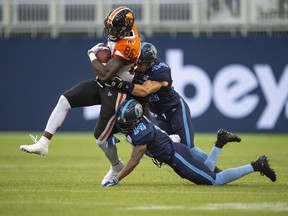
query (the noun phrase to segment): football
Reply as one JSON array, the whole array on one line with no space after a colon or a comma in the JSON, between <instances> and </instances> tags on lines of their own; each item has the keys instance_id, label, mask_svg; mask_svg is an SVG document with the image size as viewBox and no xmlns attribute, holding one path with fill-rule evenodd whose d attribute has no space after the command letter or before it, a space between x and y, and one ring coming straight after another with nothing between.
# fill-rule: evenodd
<instances>
[{"instance_id":1,"label":"football","mask_svg":"<svg viewBox=\"0 0 288 216\"><path fill-rule=\"evenodd\" d=\"M103 64L105 64L109 61L111 57L111 53L109 48L108 47L104 47L96 53L96 56L97 60Z\"/></svg>"}]
</instances>

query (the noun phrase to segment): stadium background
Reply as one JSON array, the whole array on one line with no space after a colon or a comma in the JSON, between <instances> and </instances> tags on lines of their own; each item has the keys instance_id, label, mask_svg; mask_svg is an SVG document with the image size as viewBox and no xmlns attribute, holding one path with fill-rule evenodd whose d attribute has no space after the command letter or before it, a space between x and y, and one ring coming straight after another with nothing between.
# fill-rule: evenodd
<instances>
[{"instance_id":1,"label":"stadium background","mask_svg":"<svg viewBox=\"0 0 288 216\"><path fill-rule=\"evenodd\" d=\"M220 126L234 131L249 132L288 133L288 126L288 12L288 1L274 0L219 0L203 1L183 0L175 2L167 0L143 1L41 0L0 0L0 92L1 96L0 113L0 131L30 131L43 130L49 116L61 93L80 81L95 76L86 54L88 49L98 42L102 42L103 19L110 9L120 5L126 5L133 9L139 29L143 33L145 40L155 44L161 57L172 67L175 87L187 101L191 109L195 131L200 132L215 132ZM91 131L97 119L97 107L91 107L86 109L80 108L70 112L60 131Z\"/></svg>"}]
</instances>

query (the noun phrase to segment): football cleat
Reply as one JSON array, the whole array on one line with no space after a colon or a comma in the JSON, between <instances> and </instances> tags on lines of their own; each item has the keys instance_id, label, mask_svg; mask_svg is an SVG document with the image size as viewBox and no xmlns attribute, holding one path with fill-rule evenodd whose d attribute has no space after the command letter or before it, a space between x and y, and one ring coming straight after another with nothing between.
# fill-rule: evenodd
<instances>
[{"instance_id":1,"label":"football cleat","mask_svg":"<svg viewBox=\"0 0 288 216\"><path fill-rule=\"evenodd\" d=\"M124 167L124 162L120 159L119 158L119 162L118 164L114 166L110 166L110 170L109 171L103 179L101 183L101 184L103 187L105 183L112 180L117 177L117 175Z\"/></svg>"},{"instance_id":2,"label":"football cleat","mask_svg":"<svg viewBox=\"0 0 288 216\"><path fill-rule=\"evenodd\" d=\"M221 128L221 129L218 130L217 134L217 138L216 145L217 147L222 148L226 143L231 142L240 142L241 140L241 138L234 134L226 130Z\"/></svg>"},{"instance_id":3,"label":"football cleat","mask_svg":"<svg viewBox=\"0 0 288 216\"><path fill-rule=\"evenodd\" d=\"M34 153L39 155L44 156L48 154L48 144L44 144L39 142L38 140L37 142L37 137L35 137L32 135L30 135L31 139L33 140L35 144L29 145L22 145L20 146L20 150L21 150L28 153Z\"/></svg>"},{"instance_id":4,"label":"football cleat","mask_svg":"<svg viewBox=\"0 0 288 216\"><path fill-rule=\"evenodd\" d=\"M215 173L219 173L223 171L223 170L216 166L215 165L214 172Z\"/></svg>"},{"instance_id":5,"label":"football cleat","mask_svg":"<svg viewBox=\"0 0 288 216\"><path fill-rule=\"evenodd\" d=\"M269 161L265 155L261 156L256 160L257 161L251 163L255 171L260 171L260 173L263 177L265 175L267 177L273 182L277 181L276 180L276 174L274 170L270 166Z\"/></svg>"}]
</instances>

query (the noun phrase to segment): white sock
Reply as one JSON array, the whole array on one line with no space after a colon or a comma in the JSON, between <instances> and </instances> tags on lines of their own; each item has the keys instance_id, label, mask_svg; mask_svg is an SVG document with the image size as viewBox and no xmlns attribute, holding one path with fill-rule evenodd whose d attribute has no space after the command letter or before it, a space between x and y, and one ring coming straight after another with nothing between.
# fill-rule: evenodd
<instances>
[{"instance_id":1,"label":"white sock","mask_svg":"<svg viewBox=\"0 0 288 216\"><path fill-rule=\"evenodd\" d=\"M42 135L38 142L39 143L43 145L47 145L48 146L49 145L51 141L45 137L43 136Z\"/></svg>"},{"instance_id":2,"label":"white sock","mask_svg":"<svg viewBox=\"0 0 288 216\"><path fill-rule=\"evenodd\" d=\"M214 146L209 155L205 161L204 164L212 171L214 171L216 165L218 160L219 155L221 151L221 148L219 148L215 146Z\"/></svg>"},{"instance_id":3,"label":"white sock","mask_svg":"<svg viewBox=\"0 0 288 216\"><path fill-rule=\"evenodd\" d=\"M59 127L61 126L65 119L67 114L71 108L71 107L68 101L65 96L61 95L58 102L50 116L47 123L45 130L52 134L55 134L58 128Z\"/></svg>"},{"instance_id":4,"label":"white sock","mask_svg":"<svg viewBox=\"0 0 288 216\"><path fill-rule=\"evenodd\" d=\"M106 144L107 141L103 142L97 141L98 146L102 149L105 155L110 162L112 166L114 166L118 164L119 163L119 159L118 155L117 148L116 146L107 147Z\"/></svg>"}]
</instances>

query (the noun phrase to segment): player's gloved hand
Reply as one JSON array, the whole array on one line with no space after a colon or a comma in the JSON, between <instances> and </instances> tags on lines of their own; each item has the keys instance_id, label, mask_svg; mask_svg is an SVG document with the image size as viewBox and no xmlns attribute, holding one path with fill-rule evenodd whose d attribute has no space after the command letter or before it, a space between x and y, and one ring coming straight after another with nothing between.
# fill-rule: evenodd
<instances>
[{"instance_id":1,"label":"player's gloved hand","mask_svg":"<svg viewBox=\"0 0 288 216\"><path fill-rule=\"evenodd\" d=\"M108 48L104 46L106 45L103 43L99 43L97 44L90 49L89 49L87 53L89 57L89 55L92 51L95 55L99 50L105 49L103 48Z\"/></svg>"},{"instance_id":2,"label":"player's gloved hand","mask_svg":"<svg viewBox=\"0 0 288 216\"><path fill-rule=\"evenodd\" d=\"M127 94L129 94L133 91L134 87L135 87L133 83L127 82L123 80L119 77L117 76L113 76L115 77L112 77L110 81L107 83L114 88L118 89L123 92Z\"/></svg>"},{"instance_id":3,"label":"player's gloved hand","mask_svg":"<svg viewBox=\"0 0 288 216\"><path fill-rule=\"evenodd\" d=\"M125 81L124 81L118 76L114 76L110 81L110 85L115 88L120 89L125 85Z\"/></svg>"},{"instance_id":4,"label":"player's gloved hand","mask_svg":"<svg viewBox=\"0 0 288 216\"><path fill-rule=\"evenodd\" d=\"M118 178L114 177L116 178L113 178L113 179L106 182L101 186L105 187L108 187L117 185L119 182Z\"/></svg>"},{"instance_id":5,"label":"player's gloved hand","mask_svg":"<svg viewBox=\"0 0 288 216\"><path fill-rule=\"evenodd\" d=\"M106 147L109 148L107 147L112 147L116 145L116 143L120 142L120 140L114 136L113 136L109 138L106 143Z\"/></svg>"}]
</instances>

